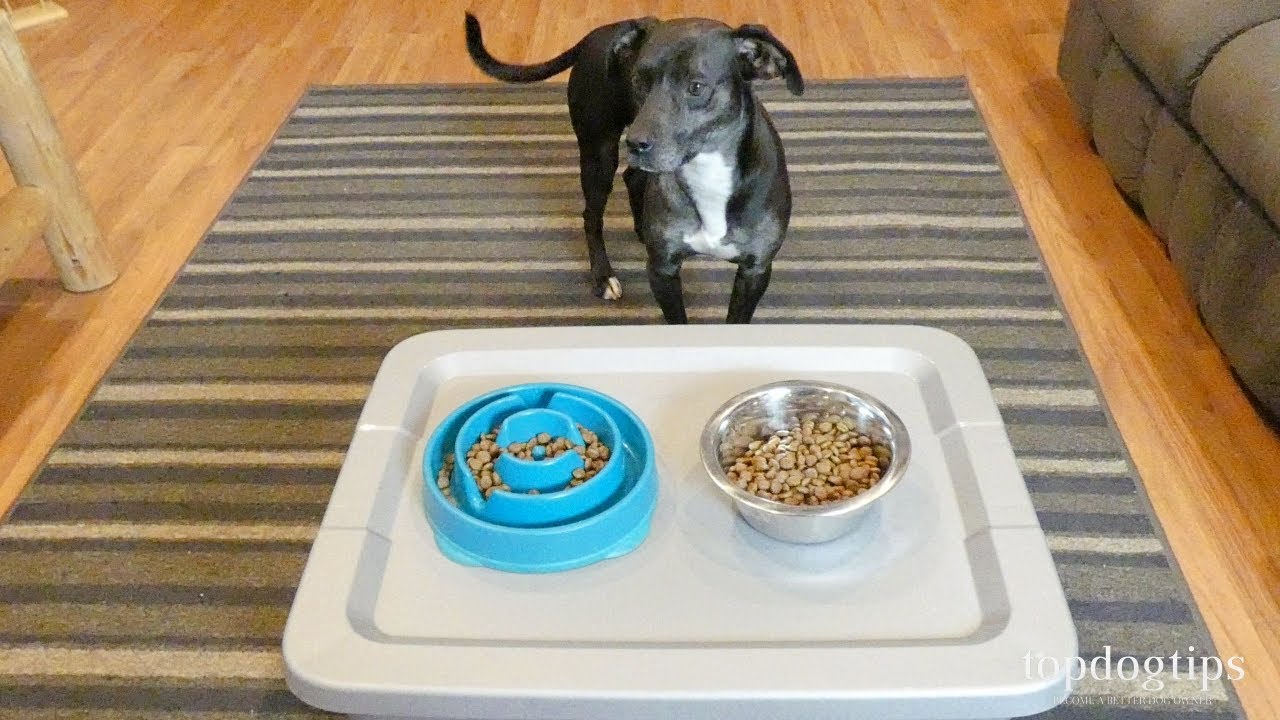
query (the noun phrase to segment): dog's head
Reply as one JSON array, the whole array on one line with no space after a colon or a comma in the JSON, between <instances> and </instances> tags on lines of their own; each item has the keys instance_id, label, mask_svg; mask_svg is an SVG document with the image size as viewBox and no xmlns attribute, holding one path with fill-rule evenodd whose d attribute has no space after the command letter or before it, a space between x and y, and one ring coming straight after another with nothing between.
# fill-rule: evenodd
<instances>
[{"instance_id":1,"label":"dog's head","mask_svg":"<svg viewBox=\"0 0 1280 720\"><path fill-rule=\"evenodd\" d=\"M722 138L722 134L739 126L751 92L751 81L783 77L792 95L803 93L803 78L791 52L762 25L744 25L736 29L712 20L687 19L662 22L650 21L623 35L616 50L628 65L637 114L627 132L630 165L650 172L670 172Z\"/></svg>"}]
</instances>

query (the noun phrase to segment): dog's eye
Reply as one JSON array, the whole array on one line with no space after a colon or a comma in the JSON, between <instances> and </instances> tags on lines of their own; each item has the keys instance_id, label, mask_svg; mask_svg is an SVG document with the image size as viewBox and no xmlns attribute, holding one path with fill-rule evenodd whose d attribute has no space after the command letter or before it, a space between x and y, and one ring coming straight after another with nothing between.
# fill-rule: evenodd
<instances>
[{"instance_id":1,"label":"dog's eye","mask_svg":"<svg viewBox=\"0 0 1280 720\"><path fill-rule=\"evenodd\" d=\"M693 81L688 86L687 90L690 95L697 96L703 95L707 87L704 83Z\"/></svg>"}]
</instances>

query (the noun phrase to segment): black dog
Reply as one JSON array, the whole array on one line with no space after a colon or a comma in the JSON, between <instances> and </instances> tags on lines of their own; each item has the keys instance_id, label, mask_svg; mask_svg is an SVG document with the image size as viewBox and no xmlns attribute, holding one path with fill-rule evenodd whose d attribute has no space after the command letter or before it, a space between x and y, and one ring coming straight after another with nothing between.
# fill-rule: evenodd
<instances>
[{"instance_id":1,"label":"black dog","mask_svg":"<svg viewBox=\"0 0 1280 720\"><path fill-rule=\"evenodd\" d=\"M751 81L782 76L793 95L803 93L803 79L791 52L763 26L747 25L734 29L714 20L690 19L661 22L653 18L629 20L596 28L566 52L545 63L526 66L501 63L485 50L478 21L469 13L466 18L467 47L477 66L489 76L509 82L538 82L572 67L568 85L568 104L580 152L581 184L585 200L584 223L595 295L612 300L621 298L621 285L614 275L603 241L603 215L618 163L618 143L625 129L630 158L624 175L637 234L647 246L649 285L668 323L687 323L679 272L684 259L697 253L714 256L738 264L726 321L748 323L769 282L773 258L782 245L790 218L791 197L782 144L771 120L753 94Z\"/></svg>"}]
</instances>

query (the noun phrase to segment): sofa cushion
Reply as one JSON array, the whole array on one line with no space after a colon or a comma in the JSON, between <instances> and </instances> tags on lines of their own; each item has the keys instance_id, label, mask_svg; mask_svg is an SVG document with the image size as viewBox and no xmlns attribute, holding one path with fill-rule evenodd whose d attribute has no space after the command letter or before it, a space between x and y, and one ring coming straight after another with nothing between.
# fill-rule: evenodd
<instances>
[{"instance_id":1,"label":"sofa cushion","mask_svg":"<svg viewBox=\"0 0 1280 720\"><path fill-rule=\"evenodd\" d=\"M1172 219L1177 212L1176 199L1194 155L1193 150L1199 143L1180 123L1175 121L1166 108L1161 108L1155 122L1144 160L1139 186L1139 201L1146 218L1158 237L1165 238L1169 237Z\"/></svg>"},{"instance_id":2,"label":"sofa cushion","mask_svg":"<svg viewBox=\"0 0 1280 720\"><path fill-rule=\"evenodd\" d=\"M1226 170L1243 189L1260 203L1273 222L1280 224L1280 19L1248 30L1226 45L1214 58L1204 72L1192 104L1192 124L1210 150Z\"/></svg>"},{"instance_id":3,"label":"sofa cushion","mask_svg":"<svg viewBox=\"0 0 1280 720\"><path fill-rule=\"evenodd\" d=\"M1083 126L1087 134L1092 138L1092 118L1095 92L1103 63L1114 44L1113 39L1091 1L1077 1L1071 3L1064 23L1063 38L1060 48L1057 66L1058 72L1066 88L1076 116Z\"/></svg>"},{"instance_id":4,"label":"sofa cushion","mask_svg":"<svg viewBox=\"0 0 1280 720\"><path fill-rule=\"evenodd\" d=\"M1241 197L1216 161L1202 144L1196 143L1190 147L1187 163L1181 174L1166 225L1165 240L1170 257L1191 297L1198 299L1205 261L1218 237L1219 230L1225 219L1241 201Z\"/></svg>"},{"instance_id":5,"label":"sofa cushion","mask_svg":"<svg viewBox=\"0 0 1280 720\"><path fill-rule=\"evenodd\" d=\"M1280 419L1280 238L1265 217L1249 201L1240 201L1224 219L1206 256L1197 296L1205 325L1231 362L1233 369L1259 402Z\"/></svg>"},{"instance_id":6,"label":"sofa cushion","mask_svg":"<svg viewBox=\"0 0 1280 720\"><path fill-rule=\"evenodd\" d=\"M1102 63L1094 92L1091 123L1095 147L1106 165L1116 185L1130 200L1138 201L1145 159L1154 128L1163 110L1158 97L1143 80L1116 46L1112 46Z\"/></svg>"},{"instance_id":7,"label":"sofa cushion","mask_svg":"<svg viewBox=\"0 0 1280 720\"><path fill-rule=\"evenodd\" d=\"M1097 10L1126 56L1136 64L1180 120L1188 121L1192 94L1201 73L1218 48L1243 31L1268 21L1280 18L1280 0L1220 0L1213 2L1202 0L1093 0Z\"/></svg>"}]
</instances>

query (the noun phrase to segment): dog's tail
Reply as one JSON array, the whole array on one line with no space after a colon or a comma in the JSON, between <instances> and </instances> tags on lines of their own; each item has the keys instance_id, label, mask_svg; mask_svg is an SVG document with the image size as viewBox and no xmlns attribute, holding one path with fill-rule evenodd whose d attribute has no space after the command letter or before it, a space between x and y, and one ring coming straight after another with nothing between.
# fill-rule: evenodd
<instances>
[{"instance_id":1,"label":"dog's tail","mask_svg":"<svg viewBox=\"0 0 1280 720\"><path fill-rule=\"evenodd\" d=\"M544 80L568 69L573 66L582 45L582 41L549 61L531 65L520 65L505 63L494 58L484 46L479 22L473 14L467 12L465 23L467 49L473 61L484 73L496 79L508 82L532 82Z\"/></svg>"}]
</instances>

